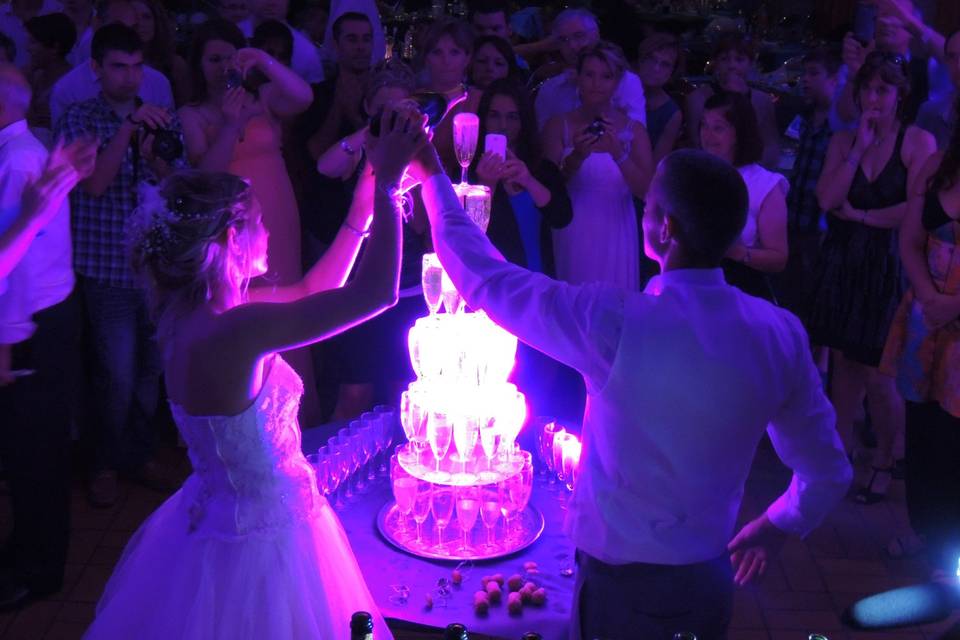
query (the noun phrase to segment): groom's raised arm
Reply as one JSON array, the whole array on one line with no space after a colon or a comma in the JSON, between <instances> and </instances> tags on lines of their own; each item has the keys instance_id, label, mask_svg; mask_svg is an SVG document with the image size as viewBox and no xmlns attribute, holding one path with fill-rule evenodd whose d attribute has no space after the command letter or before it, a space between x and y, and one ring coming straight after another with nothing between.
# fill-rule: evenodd
<instances>
[{"instance_id":1,"label":"groom's raised arm","mask_svg":"<svg viewBox=\"0 0 960 640\"><path fill-rule=\"evenodd\" d=\"M422 198L431 223L433 242L439 258L454 285L471 307L484 310L491 319L522 341L580 372L592 388L599 388L606 382L619 343L623 318L623 293L610 285L592 285L576 286L557 281L507 262L475 224L466 215L448 177L435 170L422 184Z\"/></svg>"}]
</instances>

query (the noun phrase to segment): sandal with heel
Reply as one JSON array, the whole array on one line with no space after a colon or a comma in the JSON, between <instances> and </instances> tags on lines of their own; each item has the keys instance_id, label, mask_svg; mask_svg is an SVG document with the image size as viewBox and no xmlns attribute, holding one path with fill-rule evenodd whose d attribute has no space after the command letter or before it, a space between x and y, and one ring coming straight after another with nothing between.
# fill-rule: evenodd
<instances>
[{"instance_id":1,"label":"sandal with heel","mask_svg":"<svg viewBox=\"0 0 960 640\"><path fill-rule=\"evenodd\" d=\"M854 497L855 501L860 504L869 505L883 501L886 496L886 492L892 478L893 467L873 467L871 478L867 485L857 490ZM881 485L882 477L885 473L889 479L883 487L882 491L875 490L876 485Z\"/></svg>"}]
</instances>

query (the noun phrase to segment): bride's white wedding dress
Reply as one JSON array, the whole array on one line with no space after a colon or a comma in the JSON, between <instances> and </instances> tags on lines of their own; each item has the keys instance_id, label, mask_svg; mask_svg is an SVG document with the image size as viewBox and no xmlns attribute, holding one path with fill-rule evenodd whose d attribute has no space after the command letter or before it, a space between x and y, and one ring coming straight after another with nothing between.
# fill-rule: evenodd
<instances>
[{"instance_id":1,"label":"bride's white wedding dress","mask_svg":"<svg viewBox=\"0 0 960 640\"><path fill-rule=\"evenodd\" d=\"M341 524L326 499L317 492L313 470L302 455L297 413L303 386L298 376L278 355L273 357L258 397L244 412L234 416L197 417L172 404L173 416L188 447L194 471L181 489L154 512L132 537L98 605L96 618L85 637L90 639L241 640L332 639L348 638L351 613L362 609L373 614L377 639L391 636L368 591Z\"/></svg>"}]
</instances>

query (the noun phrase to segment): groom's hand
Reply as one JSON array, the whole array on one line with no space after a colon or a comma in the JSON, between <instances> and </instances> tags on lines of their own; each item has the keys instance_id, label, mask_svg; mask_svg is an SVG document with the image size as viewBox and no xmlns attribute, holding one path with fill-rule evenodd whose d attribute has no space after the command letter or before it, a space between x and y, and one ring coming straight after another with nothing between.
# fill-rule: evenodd
<instances>
[{"instance_id":1,"label":"groom's hand","mask_svg":"<svg viewBox=\"0 0 960 640\"><path fill-rule=\"evenodd\" d=\"M738 586L745 586L755 578L762 576L765 572L769 563L775 558L789 535L772 524L765 512L764 514L745 525L728 544L731 563L735 572L734 581Z\"/></svg>"}]
</instances>

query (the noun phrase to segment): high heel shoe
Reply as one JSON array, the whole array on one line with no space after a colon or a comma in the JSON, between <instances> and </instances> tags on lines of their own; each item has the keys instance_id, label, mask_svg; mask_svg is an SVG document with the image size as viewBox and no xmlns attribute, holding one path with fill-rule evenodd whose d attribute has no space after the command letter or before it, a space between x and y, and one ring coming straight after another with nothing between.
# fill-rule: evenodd
<instances>
[{"instance_id":1,"label":"high heel shoe","mask_svg":"<svg viewBox=\"0 0 960 640\"><path fill-rule=\"evenodd\" d=\"M885 499L886 493L892 478L892 467L887 467L883 468L873 467L871 478L867 485L858 489L854 496L856 502L867 505L874 504ZM889 477L885 483L882 478L885 473ZM877 488L882 488L879 492Z\"/></svg>"}]
</instances>

